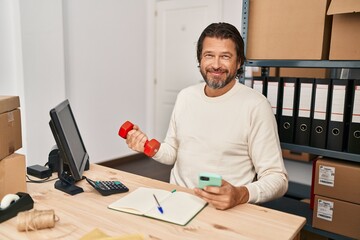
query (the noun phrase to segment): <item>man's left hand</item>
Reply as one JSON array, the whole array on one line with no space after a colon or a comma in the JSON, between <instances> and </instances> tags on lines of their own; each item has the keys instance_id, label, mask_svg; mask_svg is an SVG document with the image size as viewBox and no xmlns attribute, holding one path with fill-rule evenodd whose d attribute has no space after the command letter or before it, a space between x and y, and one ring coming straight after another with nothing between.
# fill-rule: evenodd
<instances>
[{"instance_id":1,"label":"man's left hand","mask_svg":"<svg viewBox=\"0 0 360 240\"><path fill-rule=\"evenodd\" d=\"M203 189L195 188L194 191L195 194L206 201L217 209L221 210L225 210L233 207L239 204L247 203L249 198L249 194L248 189L244 186L236 187L232 185L228 182L222 179L222 184L220 187L212 186L207 186Z\"/></svg>"}]
</instances>

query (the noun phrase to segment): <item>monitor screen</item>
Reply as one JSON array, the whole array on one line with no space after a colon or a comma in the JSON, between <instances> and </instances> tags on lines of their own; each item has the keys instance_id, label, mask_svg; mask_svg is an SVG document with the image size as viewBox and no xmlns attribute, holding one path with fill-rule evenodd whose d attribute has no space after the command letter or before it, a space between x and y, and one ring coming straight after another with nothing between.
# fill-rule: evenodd
<instances>
[{"instance_id":1,"label":"monitor screen","mask_svg":"<svg viewBox=\"0 0 360 240\"><path fill-rule=\"evenodd\" d=\"M72 111L69 101L65 100L54 108L50 110L50 115L51 119L49 123L57 145L60 153L59 174L60 180L63 180L63 186L70 178L70 181L78 181L82 179L82 175L84 171L85 167L89 160L89 156L87 152L81 136Z\"/></svg>"}]
</instances>

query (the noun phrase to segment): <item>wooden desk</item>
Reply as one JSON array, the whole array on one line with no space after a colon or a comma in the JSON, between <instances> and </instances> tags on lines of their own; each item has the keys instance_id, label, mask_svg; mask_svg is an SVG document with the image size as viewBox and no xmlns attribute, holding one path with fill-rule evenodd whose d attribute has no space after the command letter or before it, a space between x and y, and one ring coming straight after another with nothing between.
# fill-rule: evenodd
<instances>
[{"instance_id":1,"label":"wooden desk","mask_svg":"<svg viewBox=\"0 0 360 240\"><path fill-rule=\"evenodd\" d=\"M98 228L110 236L121 236L125 234L142 234L145 239L234 239L277 239L298 239L300 229L305 225L305 218L250 204L243 204L229 210L223 211L217 210L209 205L205 208L189 223L185 227L152 219L120 212L108 209L108 205L126 194L117 194L103 197L84 180L76 184L84 189L84 193L73 196L68 195L54 188L54 181L39 184L33 183L28 183L28 191L35 202L34 209L41 210L54 209L56 214L60 219L52 229L45 229L33 232L17 232L17 226L16 217L0 224L0 239L73 239L78 239L95 228ZM131 191L140 186L155 187L170 190L174 189L191 192L192 190L163 182L94 164L91 164L90 169L83 174L94 180L121 180Z\"/></svg>"}]
</instances>

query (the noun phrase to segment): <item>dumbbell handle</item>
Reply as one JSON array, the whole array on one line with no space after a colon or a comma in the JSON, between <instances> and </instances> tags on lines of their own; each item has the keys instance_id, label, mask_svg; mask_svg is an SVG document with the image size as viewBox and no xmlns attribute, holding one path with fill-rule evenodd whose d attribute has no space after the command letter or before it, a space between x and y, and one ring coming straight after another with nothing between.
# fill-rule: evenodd
<instances>
[{"instance_id":1,"label":"dumbbell handle","mask_svg":"<svg viewBox=\"0 0 360 240\"><path fill-rule=\"evenodd\" d=\"M146 140L145 144L144 145L144 154L145 154L150 157L153 157L157 152L160 147L160 143L156 140L154 139L150 139L152 140ZM127 137L128 132L132 130L134 126L130 121L126 121L126 122L122 124L120 128L118 133L120 137L126 139Z\"/></svg>"}]
</instances>

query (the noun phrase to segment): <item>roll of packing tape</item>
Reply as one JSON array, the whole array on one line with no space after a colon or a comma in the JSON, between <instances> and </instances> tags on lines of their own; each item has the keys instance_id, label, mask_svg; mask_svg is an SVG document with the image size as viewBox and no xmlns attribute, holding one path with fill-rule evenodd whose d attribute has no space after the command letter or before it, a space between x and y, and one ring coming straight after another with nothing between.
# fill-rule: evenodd
<instances>
[{"instance_id":1,"label":"roll of packing tape","mask_svg":"<svg viewBox=\"0 0 360 240\"><path fill-rule=\"evenodd\" d=\"M0 207L1 209L5 209L10 206L10 205L18 200L19 200L20 197L18 195L14 194L8 194L2 199Z\"/></svg>"}]
</instances>

